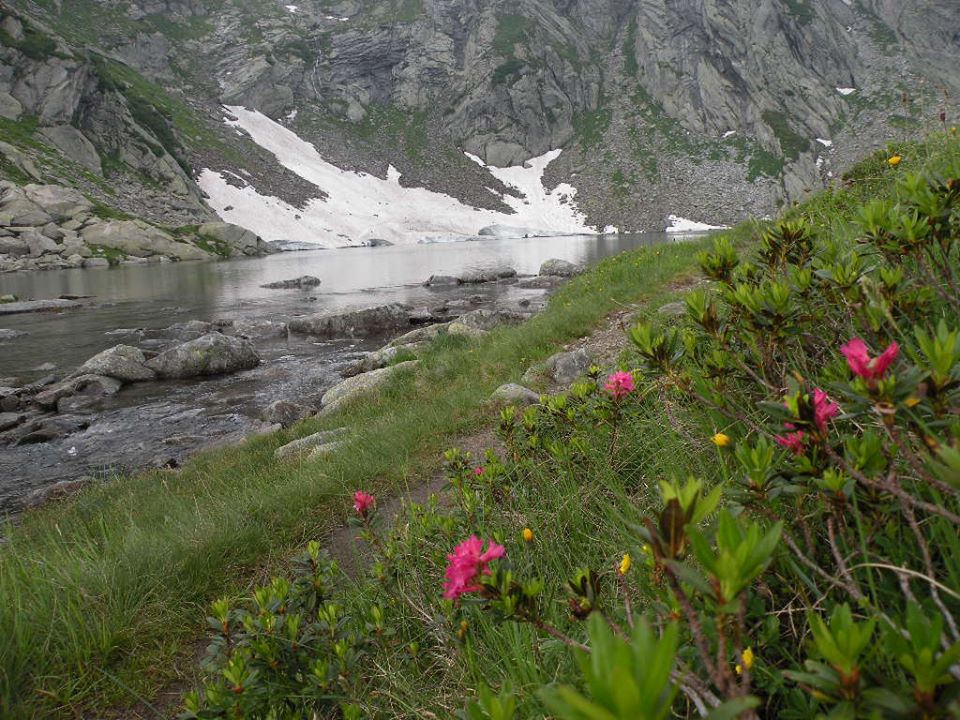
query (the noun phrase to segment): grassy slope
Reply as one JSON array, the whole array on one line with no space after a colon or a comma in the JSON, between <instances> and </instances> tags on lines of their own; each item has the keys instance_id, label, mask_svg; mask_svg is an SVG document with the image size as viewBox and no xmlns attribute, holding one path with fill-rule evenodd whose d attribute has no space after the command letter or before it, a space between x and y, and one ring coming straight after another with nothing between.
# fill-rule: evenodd
<instances>
[{"instance_id":1,"label":"grassy slope","mask_svg":"<svg viewBox=\"0 0 960 720\"><path fill-rule=\"evenodd\" d=\"M545 312L521 328L500 329L477 343L451 337L430 349L417 373L401 376L391 387L352 406L338 417L304 423L292 430L196 458L181 471L147 473L91 489L76 500L28 515L0 551L0 635L8 640L0 646L0 716L30 716L129 701L132 695L148 695L175 672L170 660L198 637L204 605L216 595L244 592L260 568L277 568L307 538L324 536L344 515L349 490L361 485L382 495L416 482L457 435L477 428L488 420L481 403L499 383L517 379L527 366L553 352L559 344L585 334L608 312L626 302L662 303L676 296L669 283L695 275L695 255L704 242L651 248L609 259L559 292ZM846 232L854 208L866 197L890 192L895 176L880 157L860 166L857 183L846 191L820 195L796 211L837 232ZM342 423L360 429L350 446L319 464L276 464L273 449L297 436ZM662 433L647 433L654 453L667 467L682 455L682 448L657 439ZM915 169L943 148L905 147L903 167ZM731 231L739 241L750 241L750 226Z\"/></svg>"},{"instance_id":2,"label":"grassy slope","mask_svg":"<svg viewBox=\"0 0 960 720\"><path fill-rule=\"evenodd\" d=\"M700 243L662 246L610 259L559 292L547 310L522 328L497 330L478 344L452 338L436 346L425 356L420 373L403 376L385 392L355 405L339 417L304 423L296 429L196 458L179 473L151 472L89 490L77 500L27 516L0 552L0 635L10 640L0 645L0 715L16 717L47 709L130 700L129 691L146 694L171 671L169 660L197 634L203 606L215 595L243 590L257 567L275 565L307 538L325 535L343 514L347 490L361 484L383 495L414 481L456 435L479 426L483 420L482 402L500 383L516 379L530 363L551 353L560 343L585 334L606 313L625 302L668 298L667 282L693 273ZM361 429L348 448L320 464L277 464L271 455L276 446L322 427L343 424Z\"/></svg>"}]
</instances>

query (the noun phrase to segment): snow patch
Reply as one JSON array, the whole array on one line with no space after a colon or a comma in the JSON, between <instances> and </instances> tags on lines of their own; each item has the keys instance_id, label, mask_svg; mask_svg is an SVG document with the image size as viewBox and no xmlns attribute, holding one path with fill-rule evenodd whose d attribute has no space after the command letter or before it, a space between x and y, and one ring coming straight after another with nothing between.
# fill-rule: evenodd
<instances>
[{"instance_id":1,"label":"snow patch","mask_svg":"<svg viewBox=\"0 0 960 720\"><path fill-rule=\"evenodd\" d=\"M722 134L722 139L726 139L732 136L736 135L737 131L735 130L729 130Z\"/></svg>"},{"instance_id":2,"label":"snow patch","mask_svg":"<svg viewBox=\"0 0 960 720\"><path fill-rule=\"evenodd\" d=\"M289 122L291 122L295 120L298 114L298 110L299 109L295 108L286 115L285 119Z\"/></svg>"},{"instance_id":3,"label":"snow patch","mask_svg":"<svg viewBox=\"0 0 960 720\"><path fill-rule=\"evenodd\" d=\"M668 233L693 233L727 229L729 226L719 225L712 225L705 223L691 220L670 214L667 219L671 224L664 230Z\"/></svg>"},{"instance_id":4,"label":"snow patch","mask_svg":"<svg viewBox=\"0 0 960 720\"><path fill-rule=\"evenodd\" d=\"M855 92L856 92L856 88L848 87L835 87L836 91L843 96L847 96Z\"/></svg>"},{"instance_id":5,"label":"snow patch","mask_svg":"<svg viewBox=\"0 0 960 720\"><path fill-rule=\"evenodd\" d=\"M199 185L209 197L209 204L225 221L244 226L267 240L291 240L316 243L325 246L359 245L371 238L383 238L395 243L415 243L431 237L474 237L482 227L499 224L535 228L540 235L596 234L573 204L577 190L565 182L548 191L541 182L546 167L562 153L554 149L519 166L504 168L488 167L478 156L467 156L500 181L518 191L523 196L502 195L503 202L515 210L515 214L476 208L445 194L421 188L400 186L401 172L389 165L386 179L368 173L347 171L326 161L311 144L263 114L237 106L228 106L226 123L249 134L252 140L275 156L279 163L325 192L328 197L309 200L303 208L294 207L278 198L262 194L253 186L237 187L227 182L224 173L204 169L199 176Z\"/></svg>"},{"instance_id":6,"label":"snow patch","mask_svg":"<svg viewBox=\"0 0 960 720\"><path fill-rule=\"evenodd\" d=\"M286 10L291 13L296 13L298 9L298 5L285 5Z\"/></svg>"},{"instance_id":7,"label":"snow patch","mask_svg":"<svg viewBox=\"0 0 960 720\"><path fill-rule=\"evenodd\" d=\"M833 146L833 142L831 140L822 138L816 138L816 141L826 148L829 148Z\"/></svg>"}]
</instances>

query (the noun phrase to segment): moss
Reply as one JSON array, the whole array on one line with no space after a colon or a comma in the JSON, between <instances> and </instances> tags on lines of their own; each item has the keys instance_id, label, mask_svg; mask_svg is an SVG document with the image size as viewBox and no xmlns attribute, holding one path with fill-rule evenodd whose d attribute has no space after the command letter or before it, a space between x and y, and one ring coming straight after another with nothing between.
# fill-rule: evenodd
<instances>
[{"instance_id":1,"label":"moss","mask_svg":"<svg viewBox=\"0 0 960 720\"><path fill-rule=\"evenodd\" d=\"M123 211L94 200L92 214L99 218L109 220L128 220L133 219L133 216Z\"/></svg>"},{"instance_id":2,"label":"moss","mask_svg":"<svg viewBox=\"0 0 960 720\"><path fill-rule=\"evenodd\" d=\"M521 15L511 14L499 17L495 36L492 45L495 52L499 55L505 57L513 56L516 44L523 42L533 28L533 21Z\"/></svg>"},{"instance_id":3,"label":"moss","mask_svg":"<svg viewBox=\"0 0 960 720\"><path fill-rule=\"evenodd\" d=\"M113 266L119 265L121 261L126 259L127 255L118 249L99 245L88 245L94 257L101 257L107 259L110 265Z\"/></svg>"},{"instance_id":4,"label":"moss","mask_svg":"<svg viewBox=\"0 0 960 720\"><path fill-rule=\"evenodd\" d=\"M805 25L809 24L814 20L815 16L814 10L809 0L782 0L788 11L797 21L801 25Z\"/></svg>"},{"instance_id":5,"label":"moss","mask_svg":"<svg viewBox=\"0 0 960 720\"><path fill-rule=\"evenodd\" d=\"M761 177L767 177L776 178L782 175L784 167L784 162L780 157L760 147L754 150L749 159L747 167L747 181L754 182Z\"/></svg>"},{"instance_id":6,"label":"moss","mask_svg":"<svg viewBox=\"0 0 960 720\"><path fill-rule=\"evenodd\" d=\"M527 65L526 61L516 58L510 58L496 68L491 77L492 86L509 85L516 81L520 76L520 71L524 69Z\"/></svg>"},{"instance_id":7,"label":"moss","mask_svg":"<svg viewBox=\"0 0 960 720\"><path fill-rule=\"evenodd\" d=\"M572 119L572 124L580 145L585 149L590 149L596 147L602 142L604 134L609 127L612 117L610 109L601 108L595 111L576 114Z\"/></svg>"},{"instance_id":8,"label":"moss","mask_svg":"<svg viewBox=\"0 0 960 720\"><path fill-rule=\"evenodd\" d=\"M783 155L791 160L796 160L804 152L810 150L810 141L793 129L786 115L779 111L766 110L762 114L763 120L770 126L778 140Z\"/></svg>"},{"instance_id":9,"label":"moss","mask_svg":"<svg viewBox=\"0 0 960 720\"><path fill-rule=\"evenodd\" d=\"M637 20L635 15L630 19L622 48L624 59L624 69L628 76L635 78L638 74L639 66L635 48L636 44Z\"/></svg>"},{"instance_id":10,"label":"moss","mask_svg":"<svg viewBox=\"0 0 960 720\"><path fill-rule=\"evenodd\" d=\"M199 248L209 253L217 255L226 258L231 256L231 250L228 244L217 238L207 235L198 235L193 238L193 244Z\"/></svg>"},{"instance_id":11,"label":"moss","mask_svg":"<svg viewBox=\"0 0 960 720\"><path fill-rule=\"evenodd\" d=\"M24 22L23 27L24 36L17 40L4 31L0 29L0 44L15 48L32 60L42 61L58 55L57 50L57 43L54 38L37 30Z\"/></svg>"},{"instance_id":12,"label":"moss","mask_svg":"<svg viewBox=\"0 0 960 720\"><path fill-rule=\"evenodd\" d=\"M36 118L27 116L16 120L0 117L0 139L15 145L23 145L36 147L39 143L34 139L34 135L38 126L38 122Z\"/></svg>"}]
</instances>

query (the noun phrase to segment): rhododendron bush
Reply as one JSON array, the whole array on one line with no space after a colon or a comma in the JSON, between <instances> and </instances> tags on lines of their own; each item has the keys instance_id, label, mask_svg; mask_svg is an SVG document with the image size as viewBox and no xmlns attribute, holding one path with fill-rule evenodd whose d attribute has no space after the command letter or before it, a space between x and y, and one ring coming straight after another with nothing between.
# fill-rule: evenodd
<instances>
[{"instance_id":1,"label":"rhododendron bush","mask_svg":"<svg viewBox=\"0 0 960 720\"><path fill-rule=\"evenodd\" d=\"M455 708L470 720L519 717L594 718L960 718L960 180L905 176L896 202L874 201L862 210L855 242L830 236L800 218L765 229L748 256L722 236L699 260L705 279L686 296L686 318L641 320L629 329L630 349L613 372L596 368L564 393L499 413L500 447L477 459L454 449L445 456L450 485L444 499L406 506L394 524L378 525L372 500L357 503L372 552L374 587L363 601L387 608L396 629L368 651L380 659L336 685L348 710L357 702L367 716L418 715L396 698L395 676L412 672L470 695ZM392 688L390 699L374 700L384 683Z\"/></svg>"}]
</instances>

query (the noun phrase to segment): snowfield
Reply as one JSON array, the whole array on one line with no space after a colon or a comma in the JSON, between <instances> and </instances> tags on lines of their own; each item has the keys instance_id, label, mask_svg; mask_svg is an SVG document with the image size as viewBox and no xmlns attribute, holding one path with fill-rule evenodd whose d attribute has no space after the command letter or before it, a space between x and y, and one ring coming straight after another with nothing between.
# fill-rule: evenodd
<instances>
[{"instance_id":1,"label":"snowfield","mask_svg":"<svg viewBox=\"0 0 960 720\"><path fill-rule=\"evenodd\" d=\"M685 234L706 232L716 230L728 229L729 226L717 226L687 219L674 215L669 215L668 219L670 226L666 228L666 233L676 233Z\"/></svg>"},{"instance_id":2,"label":"snowfield","mask_svg":"<svg viewBox=\"0 0 960 720\"><path fill-rule=\"evenodd\" d=\"M226 221L246 227L267 240L289 240L315 243L329 247L366 244L373 239L383 239L395 243L411 243L475 237L484 226L501 225L522 230L524 235L554 235L595 234L574 204L575 188L564 183L549 191L541 183L545 169L562 151L555 149L516 167L502 168L488 167L477 156L467 156L504 183L520 191L524 197L503 196L502 200L516 212L511 214L476 208L444 194L421 188L401 187L400 172L390 165L386 179L365 173L344 170L324 160L312 145L261 113L230 105L225 109L236 119L228 118L225 122L248 133L257 144L274 155L279 163L325 192L327 198L311 200L303 209L296 208L277 198L264 195L244 179L242 188L229 184L223 174L204 168L199 177L200 188L209 196L209 205Z\"/></svg>"}]
</instances>

